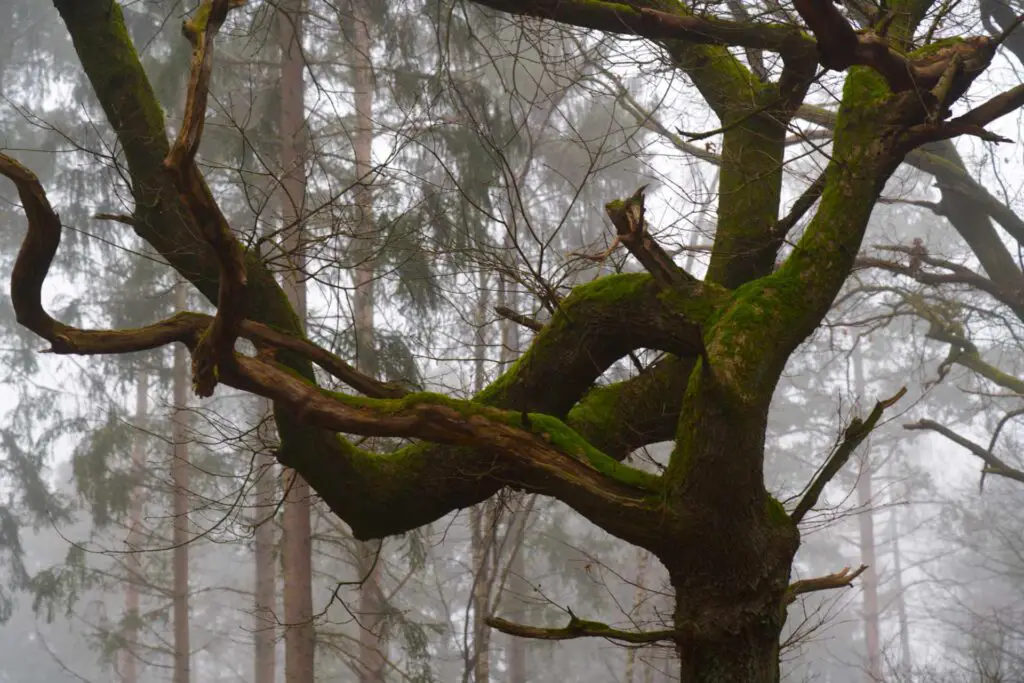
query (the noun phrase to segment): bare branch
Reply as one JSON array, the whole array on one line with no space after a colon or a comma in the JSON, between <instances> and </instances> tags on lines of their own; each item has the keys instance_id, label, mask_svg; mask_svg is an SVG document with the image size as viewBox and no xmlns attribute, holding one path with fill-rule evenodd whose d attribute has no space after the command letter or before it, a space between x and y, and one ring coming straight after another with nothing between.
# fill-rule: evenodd
<instances>
[{"instance_id":1,"label":"bare branch","mask_svg":"<svg viewBox=\"0 0 1024 683\"><path fill-rule=\"evenodd\" d=\"M805 190L792 206L788 214L778 221L773 229L773 237L781 242L799 221L813 206L821 196L826 184L826 175L823 171Z\"/></svg>"},{"instance_id":2,"label":"bare branch","mask_svg":"<svg viewBox=\"0 0 1024 683\"><path fill-rule=\"evenodd\" d=\"M868 565L861 565L855 570L851 571L851 567L846 567L838 572L824 576L796 581L788 587L786 595L786 604L792 603L799 595L817 591L828 590L851 586L853 581L868 569Z\"/></svg>"},{"instance_id":3,"label":"bare branch","mask_svg":"<svg viewBox=\"0 0 1024 683\"><path fill-rule=\"evenodd\" d=\"M540 331L545 326L538 321L528 316L519 313L505 306L497 306L494 310L500 316L534 331Z\"/></svg>"},{"instance_id":4,"label":"bare branch","mask_svg":"<svg viewBox=\"0 0 1024 683\"><path fill-rule=\"evenodd\" d=\"M976 443L954 432L948 428L932 420L923 419L915 423L905 424L904 428L908 430L926 430L935 432L966 449L985 463L984 473L996 475L1024 483L1024 472L1007 464L1001 459L994 455L991 451Z\"/></svg>"}]
</instances>

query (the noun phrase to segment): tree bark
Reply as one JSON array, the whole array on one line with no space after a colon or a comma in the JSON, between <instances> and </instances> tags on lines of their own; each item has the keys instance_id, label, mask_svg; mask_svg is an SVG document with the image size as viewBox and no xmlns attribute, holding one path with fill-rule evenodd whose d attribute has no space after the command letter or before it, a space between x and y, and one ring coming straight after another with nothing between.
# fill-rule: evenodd
<instances>
[{"instance_id":1,"label":"tree bark","mask_svg":"<svg viewBox=\"0 0 1024 683\"><path fill-rule=\"evenodd\" d=\"M303 328L307 313L305 280L304 227L306 140L304 97L304 63L302 52L303 0L287 0L278 6L278 37L281 51L280 98L280 143L281 189L279 193L282 221L285 226L283 244L289 265L283 276L285 292ZM282 473L284 496L282 558L285 635L285 683L313 683L315 676L315 630L313 622L312 577L311 491L303 477L294 469L285 469Z\"/></svg>"},{"instance_id":2,"label":"tree bark","mask_svg":"<svg viewBox=\"0 0 1024 683\"><path fill-rule=\"evenodd\" d=\"M191 668L189 590L189 548L190 534L188 512L188 498L190 487L190 464L187 440L189 372L188 350L180 344L174 348L173 388L174 405L172 442L173 514L173 598L174 654L173 683L189 683ZM176 298L176 308L180 311L187 310L187 284L182 282L177 285Z\"/></svg>"}]
</instances>

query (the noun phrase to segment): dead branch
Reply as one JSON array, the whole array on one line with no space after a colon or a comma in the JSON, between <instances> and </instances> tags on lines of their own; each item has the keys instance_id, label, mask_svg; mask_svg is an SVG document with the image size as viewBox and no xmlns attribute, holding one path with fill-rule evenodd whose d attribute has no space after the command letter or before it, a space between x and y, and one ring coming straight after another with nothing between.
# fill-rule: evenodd
<instances>
[{"instance_id":1,"label":"dead branch","mask_svg":"<svg viewBox=\"0 0 1024 683\"><path fill-rule=\"evenodd\" d=\"M786 604L792 603L799 595L817 591L828 590L851 586L853 581L868 569L868 565L860 565L856 570L846 567L838 572L824 576L796 581L788 587L785 600Z\"/></svg>"},{"instance_id":2,"label":"dead branch","mask_svg":"<svg viewBox=\"0 0 1024 683\"><path fill-rule=\"evenodd\" d=\"M618 232L611 248L619 241L628 249L660 285L671 288L684 283L694 282L695 278L677 265L663 248L657 243L646 229L644 199L645 186L638 189L633 195L625 200L617 200L607 203L604 209Z\"/></svg>"}]
</instances>

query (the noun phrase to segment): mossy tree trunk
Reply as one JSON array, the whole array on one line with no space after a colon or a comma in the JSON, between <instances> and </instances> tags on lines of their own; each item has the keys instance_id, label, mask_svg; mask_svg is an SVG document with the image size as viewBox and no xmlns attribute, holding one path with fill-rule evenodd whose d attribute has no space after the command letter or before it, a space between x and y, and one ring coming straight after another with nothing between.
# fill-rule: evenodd
<instances>
[{"instance_id":1,"label":"mossy tree trunk","mask_svg":"<svg viewBox=\"0 0 1024 683\"><path fill-rule=\"evenodd\" d=\"M17 319L64 353L120 353L177 341L189 347L202 376L273 399L282 444L278 459L301 474L361 540L400 533L487 499L506 486L557 498L612 534L649 551L665 565L678 596L673 625L663 631L636 634L575 617L565 629L538 629L493 618L488 623L508 633L547 638L596 636L638 643L671 640L676 646L685 683L774 683L779 680L778 643L787 605L801 592L849 584L849 573L789 584L790 567L799 542L797 526L828 478L817 478L793 511L787 511L766 491L763 474L765 429L774 389L790 355L821 322L854 264L870 215L884 184L906 153L925 143L966 133L992 138L982 126L1017 107L1021 94L1015 90L949 122L949 108L991 61L996 43L983 39L952 42L920 54L910 39L929 6L928 0L902 0L890 5L886 37L854 29L831 1L794 0L805 27L695 16L683 4L656 0L627 5L596 0L477 0L493 9L651 39L695 85L723 124L719 219L706 280L687 274L653 241L644 221L642 192L606 207L622 242L649 272L605 277L574 289L517 363L468 402L428 393L404 394L304 340L300 317L254 252L245 256L246 278L240 275L201 177L187 187L163 165L171 150L162 114L125 29L119 6L106 0L55 0L85 70L123 148L135 199L134 229L219 308L215 319L192 313L133 331L83 331L52 320L42 308L39 290L59 239L60 225L35 177L9 157L0 156L0 171L17 184L31 226L11 283ZM821 67L847 72L827 168L786 216L779 216L786 130ZM665 351L669 357L635 378L597 389L593 384L611 364L640 347ZM663 477L640 472L620 463L632 449L671 438L676 444ZM833 474L876 423L887 403L880 403L866 420L852 422L824 472ZM362 451L340 434L414 438L417 443L386 455ZM774 81L742 62L727 46L779 54L782 67ZM313 361L364 396L322 390L313 382ZM238 334L270 352L255 358L234 355L230 348ZM791 231L818 206L780 267L772 267ZM211 36L230 2L207 4ZM205 103L203 78L192 78L190 96ZM197 41L194 73L200 73L205 39ZM233 306L244 308L248 321L240 322ZM176 158L191 159L176 143Z\"/></svg>"}]
</instances>

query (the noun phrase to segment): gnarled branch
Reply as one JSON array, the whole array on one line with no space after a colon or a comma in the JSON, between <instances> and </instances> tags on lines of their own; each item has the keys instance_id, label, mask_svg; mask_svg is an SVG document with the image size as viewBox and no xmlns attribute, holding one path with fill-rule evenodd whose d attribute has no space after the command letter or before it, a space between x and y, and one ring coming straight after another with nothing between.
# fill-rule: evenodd
<instances>
[{"instance_id":1,"label":"gnarled branch","mask_svg":"<svg viewBox=\"0 0 1024 683\"><path fill-rule=\"evenodd\" d=\"M164 162L164 166L170 171L180 194L217 258L220 269L219 287L216 314L212 323L193 352L193 388L200 397L211 396L217 383L220 365L231 362L240 325L245 317L245 291L247 277L242 248L199 171L195 161L203 130L213 58L213 48L215 37L233 4L231 0L205 0L198 11L203 20L197 25L186 24L186 32L193 44L191 75L181 129Z\"/></svg>"}]
</instances>

